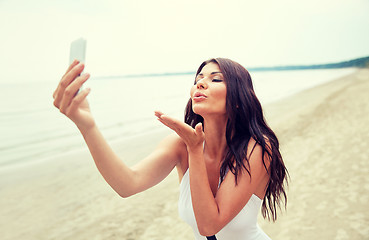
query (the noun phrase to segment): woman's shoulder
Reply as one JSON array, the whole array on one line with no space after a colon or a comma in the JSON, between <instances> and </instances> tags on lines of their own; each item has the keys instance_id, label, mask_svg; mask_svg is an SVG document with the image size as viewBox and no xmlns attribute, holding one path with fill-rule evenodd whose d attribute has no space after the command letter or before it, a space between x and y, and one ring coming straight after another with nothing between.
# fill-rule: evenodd
<instances>
[{"instance_id":1,"label":"woman's shoulder","mask_svg":"<svg viewBox=\"0 0 369 240\"><path fill-rule=\"evenodd\" d=\"M185 145L185 144L181 138L175 133L172 133L166 136L161 140L160 144L170 145L179 147L183 147L182 145L186 146Z\"/></svg>"},{"instance_id":2,"label":"woman's shoulder","mask_svg":"<svg viewBox=\"0 0 369 240\"><path fill-rule=\"evenodd\" d=\"M248 153L253 152L253 151L255 148L259 151L263 151L263 148L261 144L260 145L260 140L258 141L255 137L251 137L249 140L248 145ZM272 148L269 138L267 136L263 136L263 137L265 144L265 150L268 151Z\"/></svg>"},{"instance_id":3,"label":"woman's shoulder","mask_svg":"<svg viewBox=\"0 0 369 240\"><path fill-rule=\"evenodd\" d=\"M187 153L187 149L186 145L183 141L176 133L173 133L168 135L164 138L163 138L159 144L159 147L162 148L175 152L177 154L182 155L185 153Z\"/></svg>"},{"instance_id":4,"label":"woman's shoulder","mask_svg":"<svg viewBox=\"0 0 369 240\"><path fill-rule=\"evenodd\" d=\"M257 160L261 162L268 168L272 159L271 158L271 153L272 151L270 142L268 138L264 136L265 146L264 144L264 148L259 141L253 137L251 137L248 143L247 152L247 159L253 159Z\"/></svg>"},{"instance_id":5,"label":"woman's shoulder","mask_svg":"<svg viewBox=\"0 0 369 240\"><path fill-rule=\"evenodd\" d=\"M176 156L176 159L178 159L177 164L176 166L179 173L179 177L181 180L181 178L188 167L188 154L186 145L182 139L175 133L174 133L167 136L162 140L160 144L167 150L165 151L169 151Z\"/></svg>"}]
</instances>

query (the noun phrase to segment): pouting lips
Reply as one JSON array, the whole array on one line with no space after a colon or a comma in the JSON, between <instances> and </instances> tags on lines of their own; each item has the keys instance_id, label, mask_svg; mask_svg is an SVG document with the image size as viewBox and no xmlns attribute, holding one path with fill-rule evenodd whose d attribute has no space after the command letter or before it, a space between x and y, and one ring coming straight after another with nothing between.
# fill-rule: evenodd
<instances>
[{"instance_id":1,"label":"pouting lips","mask_svg":"<svg viewBox=\"0 0 369 240\"><path fill-rule=\"evenodd\" d=\"M194 95L194 98L198 98L202 97L206 98L207 96L204 94L200 92L196 92Z\"/></svg>"}]
</instances>

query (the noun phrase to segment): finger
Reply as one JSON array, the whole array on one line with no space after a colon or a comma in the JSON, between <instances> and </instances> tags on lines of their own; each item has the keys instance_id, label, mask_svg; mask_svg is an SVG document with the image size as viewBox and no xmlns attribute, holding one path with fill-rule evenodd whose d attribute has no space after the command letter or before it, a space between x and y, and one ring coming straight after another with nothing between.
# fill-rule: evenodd
<instances>
[{"instance_id":1,"label":"finger","mask_svg":"<svg viewBox=\"0 0 369 240\"><path fill-rule=\"evenodd\" d=\"M82 72L84 68L84 64L80 63L76 65L63 77L58 86L57 89L54 94L54 105L58 108L60 107L60 103L62 100L64 93L66 87Z\"/></svg>"},{"instance_id":2,"label":"finger","mask_svg":"<svg viewBox=\"0 0 369 240\"><path fill-rule=\"evenodd\" d=\"M55 100L57 93L59 89L59 84L56 89L53 93L53 95L52 95L54 100Z\"/></svg>"},{"instance_id":3,"label":"finger","mask_svg":"<svg viewBox=\"0 0 369 240\"><path fill-rule=\"evenodd\" d=\"M164 125L170 128L175 131L177 130L172 126L168 124L164 121L162 119L158 118L158 122L159 121Z\"/></svg>"},{"instance_id":4,"label":"finger","mask_svg":"<svg viewBox=\"0 0 369 240\"><path fill-rule=\"evenodd\" d=\"M77 110L79 106L83 101L84 101L91 91L91 89L90 88L86 88L76 95L76 97L74 97L66 113L67 113L67 115Z\"/></svg>"},{"instance_id":5,"label":"finger","mask_svg":"<svg viewBox=\"0 0 369 240\"><path fill-rule=\"evenodd\" d=\"M178 120L175 119L163 114L163 113L159 111L155 111L155 115L157 116L159 121L166 126L173 130L179 135L181 136L182 129L181 128L178 123Z\"/></svg>"},{"instance_id":6,"label":"finger","mask_svg":"<svg viewBox=\"0 0 369 240\"><path fill-rule=\"evenodd\" d=\"M205 135L205 134L203 130L203 125L201 122L199 123L195 126L195 132L196 136L201 137L203 140Z\"/></svg>"},{"instance_id":7,"label":"finger","mask_svg":"<svg viewBox=\"0 0 369 240\"><path fill-rule=\"evenodd\" d=\"M62 94L60 94L60 90L59 85L53 94L54 102L53 102L55 107L59 108L60 106L60 102L62 98Z\"/></svg>"},{"instance_id":8,"label":"finger","mask_svg":"<svg viewBox=\"0 0 369 240\"><path fill-rule=\"evenodd\" d=\"M202 134L203 130L202 127L202 123L201 122L199 123L195 126L196 133L198 134Z\"/></svg>"},{"instance_id":9,"label":"finger","mask_svg":"<svg viewBox=\"0 0 369 240\"><path fill-rule=\"evenodd\" d=\"M155 114L159 121L161 122L165 125L173 129L173 131L176 125L177 125L176 123L176 119L170 117L164 114L160 111L155 111Z\"/></svg>"},{"instance_id":10,"label":"finger","mask_svg":"<svg viewBox=\"0 0 369 240\"><path fill-rule=\"evenodd\" d=\"M157 116L159 118L164 114L160 111L153 111L155 112L155 116Z\"/></svg>"},{"instance_id":11,"label":"finger","mask_svg":"<svg viewBox=\"0 0 369 240\"><path fill-rule=\"evenodd\" d=\"M63 109L67 108L70 103L74 97L76 97L77 94L79 90L82 86L88 79L91 76L87 73L86 73L81 76L77 77L64 91L61 102L60 103L60 108L64 108Z\"/></svg>"},{"instance_id":12,"label":"finger","mask_svg":"<svg viewBox=\"0 0 369 240\"><path fill-rule=\"evenodd\" d=\"M161 119L164 124L172 129L182 138L186 139L190 138L195 135L196 135L195 131L192 127L181 121L173 118L171 118L168 116L164 115Z\"/></svg>"},{"instance_id":13,"label":"finger","mask_svg":"<svg viewBox=\"0 0 369 240\"><path fill-rule=\"evenodd\" d=\"M158 118L158 120L168 127L172 129L178 133L178 135L189 134L193 134L194 130L192 127L181 121L177 119L164 114L163 113L159 111L155 111L155 114Z\"/></svg>"},{"instance_id":14,"label":"finger","mask_svg":"<svg viewBox=\"0 0 369 240\"><path fill-rule=\"evenodd\" d=\"M173 129L177 129L180 130L184 127L181 125L185 124L181 122L181 121L171 117L167 115L164 115L164 114L160 116L160 119L163 121Z\"/></svg>"},{"instance_id":15,"label":"finger","mask_svg":"<svg viewBox=\"0 0 369 240\"><path fill-rule=\"evenodd\" d=\"M82 63L78 63L80 64L75 65L70 71L66 73L60 82L60 87L65 89L72 81L80 75L84 68L84 64Z\"/></svg>"},{"instance_id":16,"label":"finger","mask_svg":"<svg viewBox=\"0 0 369 240\"><path fill-rule=\"evenodd\" d=\"M188 133L187 131L183 131L183 129L170 124L169 124L161 119L158 119L159 121L169 128L176 132L178 136L185 140L185 142L187 138L188 140Z\"/></svg>"},{"instance_id":17,"label":"finger","mask_svg":"<svg viewBox=\"0 0 369 240\"><path fill-rule=\"evenodd\" d=\"M74 60L69 66L68 68L62 77L62 80L68 72L75 66L80 62L78 60ZM58 84L57 88L54 92L53 94L53 98L55 99L58 91L59 89L59 85L61 84Z\"/></svg>"},{"instance_id":18,"label":"finger","mask_svg":"<svg viewBox=\"0 0 369 240\"><path fill-rule=\"evenodd\" d=\"M79 77L74 81L65 89L62 99L60 103L60 111L64 113L70 104L74 97L75 99L76 95L76 94L83 84L83 83L87 81L90 76L87 72Z\"/></svg>"},{"instance_id":19,"label":"finger","mask_svg":"<svg viewBox=\"0 0 369 240\"><path fill-rule=\"evenodd\" d=\"M165 114L160 111L155 111L155 116L158 117L158 120L161 120L168 123L168 124L172 121L170 117L165 115Z\"/></svg>"},{"instance_id":20,"label":"finger","mask_svg":"<svg viewBox=\"0 0 369 240\"><path fill-rule=\"evenodd\" d=\"M64 75L63 76L67 74L71 69L79 63L79 61L75 59L69 66Z\"/></svg>"}]
</instances>

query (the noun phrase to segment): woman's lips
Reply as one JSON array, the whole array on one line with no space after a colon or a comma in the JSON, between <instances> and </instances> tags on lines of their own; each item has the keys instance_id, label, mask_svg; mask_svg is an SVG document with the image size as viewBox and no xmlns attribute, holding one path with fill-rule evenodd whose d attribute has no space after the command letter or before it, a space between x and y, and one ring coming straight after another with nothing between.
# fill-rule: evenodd
<instances>
[{"instance_id":1,"label":"woman's lips","mask_svg":"<svg viewBox=\"0 0 369 240\"><path fill-rule=\"evenodd\" d=\"M206 95L200 92L196 92L194 95L193 100L199 102L197 101L202 101L206 99L207 97Z\"/></svg>"}]
</instances>

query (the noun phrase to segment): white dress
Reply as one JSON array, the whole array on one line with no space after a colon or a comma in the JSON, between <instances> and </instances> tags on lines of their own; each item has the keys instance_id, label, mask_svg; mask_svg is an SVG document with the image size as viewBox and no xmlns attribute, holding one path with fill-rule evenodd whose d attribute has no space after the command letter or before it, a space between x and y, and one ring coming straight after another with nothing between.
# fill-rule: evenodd
<instances>
[{"instance_id":1,"label":"white dress","mask_svg":"<svg viewBox=\"0 0 369 240\"><path fill-rule=\"evenodd\" d=\"M219 231L216 235L217 240L271 240L260 228L257 223L257 217L260 210L262 204L262 200L260 198L253 194L250 199L244 207L224 228ZM187 170L182 179L180 184L179 209L179 213L180 217L192 227L194 234L196 240L206 240L205 236L200 235L197 225L192 205L190 186L189 175L189 171Z\"/></svg>"}]
</instances>

